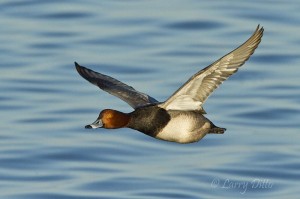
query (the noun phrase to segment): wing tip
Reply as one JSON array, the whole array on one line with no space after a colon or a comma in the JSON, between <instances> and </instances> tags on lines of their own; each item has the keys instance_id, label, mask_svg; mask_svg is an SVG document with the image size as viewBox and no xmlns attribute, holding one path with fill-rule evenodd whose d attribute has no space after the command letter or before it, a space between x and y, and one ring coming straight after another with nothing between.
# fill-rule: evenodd
<instances>
[{"instance_id":1,"label":"wing tip","mask_svg":"<svg viewBox=\"0 0 300 199\"><path fill-rule=\"evenodd\" d=\"M80 65L75 61L75 63L74 61L75 67L77 71L83 78L87 79L86 75L87 71L89 71L91 70L85 67Z\"/></svg>"},{"instance_id":2,"label":"wing tip","mask_svg":"<svg viewBox=\"0 0 300 199\"><path fill-rule=\"evenodd\" d=\"M74 61L75 67L78 73L82 72L81 71L84 67L80 65L75 61L75 63Z\"/></svg>"},{"instance_id":3,"label":"wing tip","mask_svg":"<svg viewBox=\"0 0 300 199\"><path fill-rule=\"evenodd\" d=\"M255 32L259 30L259 31L263 31L264 29L264 27L259 24L258 24Z\"/></svg>"},{"instance_id":4,"label":"wing tip","mask_svg":"<svg viewBox=\"0 0 300 199\"><path fill-rule=\"evenodd\" d=\"M91 70L85 67L80 65L75 61L75 63L74 61L75 67L79 75L91 83L94 84L94 82L92 80L90 73Z\"/></svg>"},{"instance_id":5,"label":"wing tip","mask_svg":"<svg viewBox=\"0 0 300 199\"><path fill-rule=\"evenodd\" d=\"M254 49L253 47L253 53L252 51L251 56L254 52L254 51L258 46L261 42L263 35L264 31L264 27L262 25L261 27L259 23L256 30L253 34L252 37L249 38L249 40L253 40L251 41L255 43Z\"/></svg>"},{"instance_id":6,"label":"wing tip","mask_svg":"<svg viewBox=\"0 0 300 199\"><path fill-rule=\"evenodd\" d=\"M80 71L81 67L75 60L74 65L75 63L75 67L78 73L80 74Z\"/></svg>"},{"instance_id":7,"label":"wing tip","mask_svg":"<svg viewBox=\"0 0 300 199\"><path fill-rule=\"evenodd\" d=\"M258 36L260 40L263 35L264 31L264 27L259 24L258 24L256 29L253 34L254 35L260 35Z\"/></svg>"}]
</instances>

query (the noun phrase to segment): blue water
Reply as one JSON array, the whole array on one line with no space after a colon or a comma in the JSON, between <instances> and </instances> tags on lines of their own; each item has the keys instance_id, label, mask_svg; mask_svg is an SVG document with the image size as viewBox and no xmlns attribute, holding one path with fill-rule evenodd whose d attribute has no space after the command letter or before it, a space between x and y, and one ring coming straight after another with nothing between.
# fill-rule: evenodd
<instances>
[{"instance_id":1,"label":"blue water","mask_svg":"<svg viewBox=\"0 0 300 199\"><path fill-rule=\"evenodd\" d=\"M176 1L110 1L82 0L70 1L30 0L26 1L4 0L0 2L0 115L0 198L16 199L57 198L67 199L90 198L133 198L142 199L165 198L299 198L300 174L300 52L300 2L295 0L279 1L198 1L194 0ZM207 116L217 125L228 129L224 135L207 135L201 142L185 145L160 141L129 129L107 130L103 129L87 130L83 127L94 120L101 109L112 108L126 112L132 111L130 107L120 100L103 92L80 77L74 69L74 61L121 80L161 101L169 96L193 74L243 43L252 33L258 24L264 26L265 32L262 42L256 52L240 71L223 84L209 99L204 106Z\"/></svg>"}]
</instances>

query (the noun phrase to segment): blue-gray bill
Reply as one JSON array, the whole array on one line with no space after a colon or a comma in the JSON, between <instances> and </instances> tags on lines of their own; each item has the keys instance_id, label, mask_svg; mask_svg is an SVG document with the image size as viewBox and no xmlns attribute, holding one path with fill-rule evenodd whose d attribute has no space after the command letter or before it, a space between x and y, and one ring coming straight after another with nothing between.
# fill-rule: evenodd
<instances>
[{"instance_id":1,"label":"blue-gray bill","mask_svg":"<svg viewBox=\"0 0 300 199\"><path fill-rule=\"evenodd\" d=\"M103 123L102 123L101 119L97 119L96 121L91 124L85 126L85 128L89 129L93 128L91 129L99 128L103 127Z\"/></svg>"}]
</instances>

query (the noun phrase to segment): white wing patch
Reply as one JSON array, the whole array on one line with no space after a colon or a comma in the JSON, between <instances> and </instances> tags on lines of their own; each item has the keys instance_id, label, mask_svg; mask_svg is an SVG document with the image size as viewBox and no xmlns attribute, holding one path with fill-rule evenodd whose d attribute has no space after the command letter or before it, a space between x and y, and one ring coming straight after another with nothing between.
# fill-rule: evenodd
<instances>
[{"instance_id":1,"label":"white wing patch","mask_svg":"<svg viewBox=\"0 0 300 199\"><path fill-rule=\"evenodd\" d=\"M202 109L201 104L202 106L202 102L196 100L190 97L192 96L188 95L182 95L180 96L179 96L171 103L164 109L169 110L186 110L184 111L191 110L200 110Z\"/></svg>"}]
</instances>

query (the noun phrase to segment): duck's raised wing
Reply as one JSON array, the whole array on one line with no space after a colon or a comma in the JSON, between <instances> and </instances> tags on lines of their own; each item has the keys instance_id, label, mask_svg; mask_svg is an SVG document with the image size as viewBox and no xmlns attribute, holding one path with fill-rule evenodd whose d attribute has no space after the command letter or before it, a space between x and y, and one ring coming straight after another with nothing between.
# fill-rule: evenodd
<instances>
[{"instance_id":1,"label":"duck's raised wing","mask_svg":"<svg viewBox=\"0 0 300 199\"><path fill-rule=\"evenodd\" d=\"M245 63L253 53L259 44L263 35L264 29L258 25L257 28L251 37L247 41L237 48L205 68L194 75L182 86L168 99L159 106L168 110L197 110L202 111L204 114L205 112L202 107L203 104L212 92L222 83L230 76L237 71L239 67Z\"/></svg>"},{"instance_id":2,"label":"duck's raised wing","mask_svg":"<svg viewBox=\"0 0 300 199\"><path fill-rule=\"evenodd\" d=\"M158 103L158 101L151 97L143 93L137 91L132 87L125 84L111 77L94 71L85 67L81 66L77 63L75 61L75 65L78 72L82 77L91 83L97 86L101 89L121 99L126 102L132 107L135 109L139 107L151 104Z\"/></svg>"}]
</instances>

